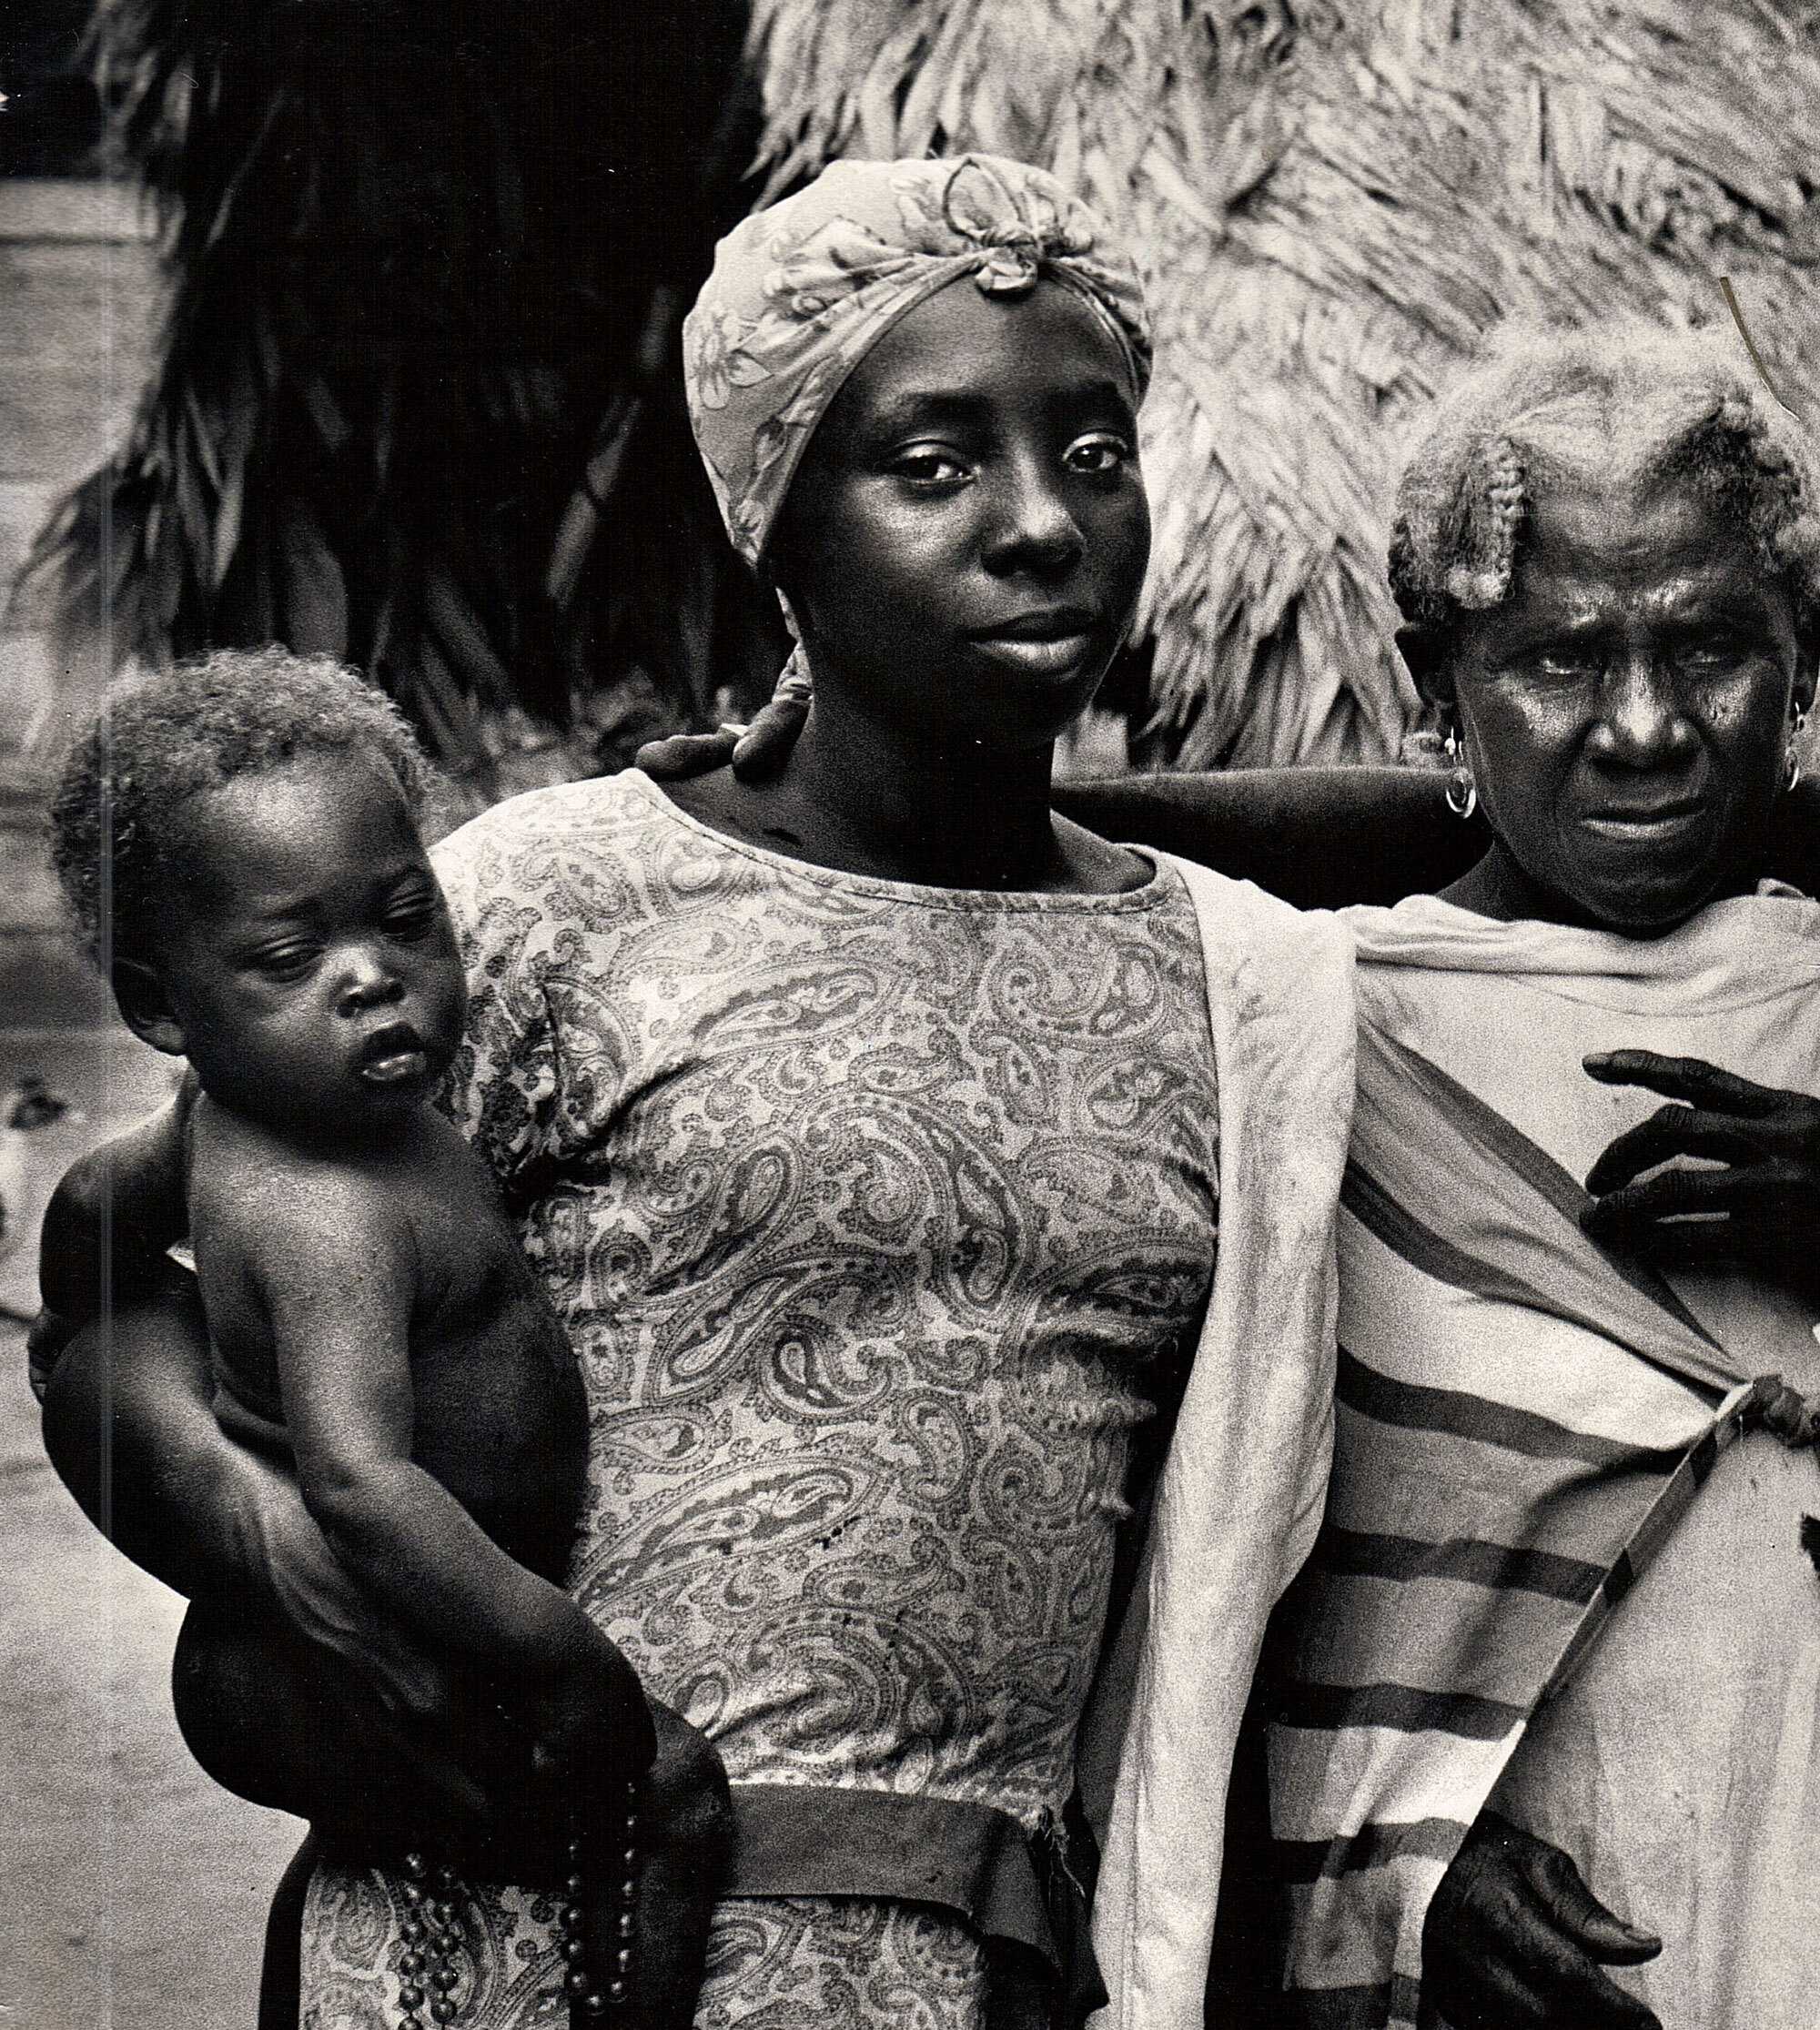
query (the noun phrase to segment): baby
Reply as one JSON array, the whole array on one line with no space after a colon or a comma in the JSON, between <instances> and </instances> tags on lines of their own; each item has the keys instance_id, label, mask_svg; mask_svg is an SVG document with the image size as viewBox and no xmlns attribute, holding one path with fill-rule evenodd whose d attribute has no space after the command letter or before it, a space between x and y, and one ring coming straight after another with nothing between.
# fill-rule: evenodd
<instances>
[{"instance_id":1,"label":"baby","mask_svg":"<svg viewBox=\"0 0 1820 2030\"><path fill-rule=\"evenodd\" d=\"M43 1268L46 1308L72 1323L147 1285L167 1244L187 1227L215 1361L217 1417L237 1440L285 1456L327 1540L381 1610L461 1669L457 1761L485 1772L491 1794L519 1795L549 1832L572 1803L619 1848L629 1787L652 1758L652 1722L630 1665L561 1587L581 1487L588 1429L582 1386L558 1320L517 1246L489 1172L429 1100L461 1041L467 992L451 924L415 824L425 770L405 722L376 692L335 665L270 651L233 654L115 688L101 721L72 754L55 803L53 858L78 922L136 1035L190 1067L186 1094L165 1115L79 1165L47 1217ZM344 1836L380 1837L389 1816L383 1750L360 1737L373 1698L287 1631L197 1609L187 1625L176 1668L180 1712L207 1687L207 1767L238 1790L295 1809L283 1770L304 1770L318 1819L328 1771L347 1771ZM397 1843L470 1853L448 1823ZM602 1940L599 1982L611 1985L613 1955ZM159 1205L177 1184L188 1218ZM80 1216L111 1198L109 1219Z\"/></svg>"}]
</instances>

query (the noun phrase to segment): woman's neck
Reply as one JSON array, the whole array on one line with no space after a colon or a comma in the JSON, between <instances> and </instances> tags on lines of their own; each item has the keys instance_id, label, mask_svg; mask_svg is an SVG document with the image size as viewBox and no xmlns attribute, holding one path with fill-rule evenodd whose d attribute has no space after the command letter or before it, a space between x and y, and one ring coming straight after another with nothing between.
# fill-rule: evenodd
<instances>
[{"instance_id":1,"label":"woman's neck","mask_svg":"<svg viewBox=\"0 0 1820 2030\"><path fill-rule=\"evenodd\" d=\"M1053 745L1007 752L919 742L829 699L813 710L781 788L790 793L791 813L804 848L820 845L865 864L852 869L924 884L980 889L1037 889L1054 884L1058 875L1057 838L1049 801Z\"/></svg>"},{"instance_id":2,"label":"woman's neck","mask_svg":"<svg viewBox=\"0 0 1820 2030\"><path fill-rule=\"evenodd\" d=\"M1439 899L1497 922L1533 921L1605 932L1642 942L1653 941L1672 934L1714 900L1754 892L1758 876L1753 869L1740 866L1702 896L1697 904L1660 921L1605 920L1532 879L1503 845L1496 839L1483 858L1457 881L1439 891Z\"/></svg>"},{"instance_id":3,"label":"woman's neck","mask_svg":"<svg viewBox=\"0 0 1820 2030\"><path fill-rule=\"evenodd\" d=\"M727 771L663 785L672 801L714 829L807 863L877 879L942 887L998 891L1122 892L1142 884L1149 874L1144 864L1053 814L1048 801L1053 743L1016 750L940 744L875 722L824 689L782 773L768 781L743 783Z\"/></svg>"}]
</instances>

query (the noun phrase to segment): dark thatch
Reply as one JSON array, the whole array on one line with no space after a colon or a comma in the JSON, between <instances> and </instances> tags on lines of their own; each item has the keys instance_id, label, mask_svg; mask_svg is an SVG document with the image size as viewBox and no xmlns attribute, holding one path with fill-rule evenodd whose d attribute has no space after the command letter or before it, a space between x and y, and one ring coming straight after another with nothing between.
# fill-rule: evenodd
<instances>
[{"instance_id":1,"label":"dark thatch","mask_svg":"<svg viewBox=\"0 0 1820 2030\"><path fill-rule=\"evenodd\" d=\"M675 368L678 324L718 231L740 213L752 126L738 88L743 9L733 0L656 0L633 10L573 0L520 9L473 0L102 0L92 38L118 148L159 207L171 288L157 369L122 454L77 490L39 544L71 628L110 622L116 653L155 662L211 645L280 641L363 665L407 706L444 765L470 778L473 797L626 758L638 738L723 708L714 683L761 694L776 660L769 619L724 544L688 439Z\"/></svg>"}]
</instances>

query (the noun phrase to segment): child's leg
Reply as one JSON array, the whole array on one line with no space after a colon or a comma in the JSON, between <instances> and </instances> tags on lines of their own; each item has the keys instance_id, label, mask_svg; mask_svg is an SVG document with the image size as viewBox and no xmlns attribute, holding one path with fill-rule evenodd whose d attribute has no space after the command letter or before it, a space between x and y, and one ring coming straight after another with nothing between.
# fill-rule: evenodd
<instances>
[{"instance_id":1,"label":"child's leg","mask_svg":"<svg viewBox=\"0 0 1820 2030\"><path fill-rule=\"evenodd\" d=\"M178 1727L195 1759L217 1783L252 1802L302 1816L336 1841L381 1857L420 1849L470 1853L484 1836L484 1793L471 1776L394 1720L365 1682L278 1625L197 1602L186 1616L173 1663L173 1696Z\"/></svg>"},{"instance_id":2,"label":"child's leg","mask_svg":"<svg viewBox=\"0 0 1820 2030\"><path fill-rule=\"evenodd\" d=\"M615 1982L622 1984L622 2019L657 2030L690 2030L702 1980L709 1928L730 1855L732 1823L724 1772L711 1744L672 1709L652 1702L658 1754L632 1801L622 1794L592 1803L581 1846L582 1891L575 1901L588 1953L584 1969L594 1986L612 1995ZM598 2020L578 2007L573 2021ZM629 1907L625 1894L628 1884L634 1885Z\"/></svg>"},{"instance_id":3,"label":"child's leg","mask_svg":"<svg viewBox=\"0 0 1820 2030\"><path fill-rule=\"evenodd\" d=\"M486 1786L518 1804L510 1826L485 1818L481 1785L395 1721L363 1681L308 1647L284 1629L197 1604L187 1616L173 1665L177 1724L197 1761L217 1783L250 1801L305 1817L335 1843L396 1866L411 1851L453 1865L470 1880L555 1881L570 1870L561 1842L568 1813L579 1801L580 1890L571 1899L590 1985L603 1995L622 1978L627 1989L619 2019L654 2030L690 2030L703 1973L707 1936L730 1849L731 1818L723 1771L710 1743L670 1708L652 1703L659 1752L633 1802L622 1792L591 1799L584 1778L541 1813L528 1780ZM498 1774L523 1740L484 1725L476 1708L457 1729L468 1767ZM634 1884L629 1935L622 1928L627 1881ZM574 2022L598 2020L578 2005Z\"/></svg>"}]
</instances>

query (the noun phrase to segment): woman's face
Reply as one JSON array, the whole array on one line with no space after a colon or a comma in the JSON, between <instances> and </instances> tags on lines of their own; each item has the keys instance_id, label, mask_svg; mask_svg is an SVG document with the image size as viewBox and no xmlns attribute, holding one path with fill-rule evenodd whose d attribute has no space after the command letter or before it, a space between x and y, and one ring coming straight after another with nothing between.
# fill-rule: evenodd
<instances>
[{"instance_id":1,"label":"woman's face","mask_svg":"<svg viewBox=\"0 0 1820 2030\"><path fill-rule=\"evenodd\" d=\"M1066 287L1046 280L1024 298L989 297L965 281L945 288L905 317L854 370L821 422L794 481L771 557L803 631L821 697L836 692L867 715L938 743L1022 748L1051 741L1087 705L1124 634L1148 562L1149 531L1127 370L1116 342L1086 304Z\"/></svg>"},{"instance_id":2,"label":"woman's face","mask_svg":"<svg viewBox=\"0 0 1820 2030\"><path fill-rule=\"evenodd\" d=\"M1443 703L1451 693L1513 913L1645 935L1667 932L1718 895L1749 888L1755 881L1764 823L1782 786L1793 702L1810 702L1814 680L1788 593L1766 573L1754 540L1738 518L1673 483L1639 488L1585 475L1553 481L1532 499L1511 597L1496 609L1467 618L1441 649L1427 688Z\"/></svg>"}]
</instances>

